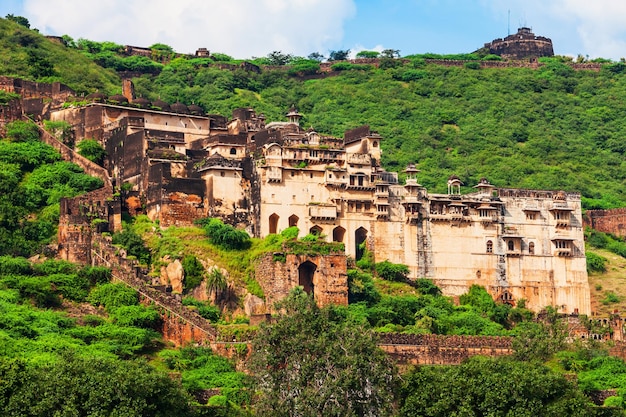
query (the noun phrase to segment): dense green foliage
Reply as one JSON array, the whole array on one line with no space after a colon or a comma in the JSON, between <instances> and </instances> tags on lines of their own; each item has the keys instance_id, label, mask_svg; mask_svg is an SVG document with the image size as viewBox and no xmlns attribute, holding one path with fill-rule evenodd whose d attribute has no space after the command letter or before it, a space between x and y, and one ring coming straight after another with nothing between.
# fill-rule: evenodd
<instances>
[{"instance_id":1,"label":"dense green foliage","mask_svg":"<svg viewBox=\"0 0 626 417\"><path fill-rule=\"evenodd\" d=\"M477 417L481 416L504 417L512 416L521 417L541 416L546 417L577 416L584 417L597 415L612 416L621 416L620 410L597 410L587 398L562 376L541 365L534 365L502 359L494 359L475 357L459 366L449 367L419 367L405 377L400 415L408 417L443 417L456 416Z\"/></svg>"},{"instance_id":2,"label":"dense green foliage","mask_svg":"<svg viewBox=\"0 0 626 417\"><path fill-rule=\"evenodd\" d=\"M70 416L164 417L174 415L182 417L193 415L187 395L176 382L166 375L141 362L129 361L123 362L108 358L85 358L65 353L59 361L48 364L35 365L22 360L0 358L0 414L7 416L41 417Z\"/></svg>"},{"instance_id":3,"label":"dense green foliage","mask_svg":"<svg viewBox=\"0 0 626 417\"><path fill-rule=\"evenodd\" d=\"M203 227L207 235L214 244L228 250L241 250L248 249L251 245L250 236L245 231L237 229L230 225L225 224L219 219L212 218L203 223Z\"/></svg>"},{"instance_id":4,"label":"dense green foliage","mask_svg":"<svg viewBox=\"0 0 626 417\"><path fill-rule=\"evenodd\" d=\"M7 139L0 139L0 254L30 255L52 240L55 235L59 214L59 202L62 197L72 197L82 193L102 187L102 181L84 174L78 166L67 162L61 162L59 153L51 147L39 141L39 133L37 127L31 123L16 121L7 125Z\"/></svg>"},{"instance_id":5,"label":"dense green foliage","mask_svg":"<svg viewBox=\"0 0 626 417\"><path fill-rule=\"evenodd\" d=\"M0 75L8 76L43 82L51 82L58 81L69 86L79 93L88 93L98 91L113 93L121 89L119 77L113 71L108 71L99 66L89 58L76 51L48 39L41 34L11 19L0 19L0 53L3 57L0 67Z\"/></svg>"},{"instance_id":6,"label":"dense green foliage","mask_svg":"<svg viewBox=\"0 0 626 417\"><path fill-rule=\"evenodd\" d=\"M91 161L101 165L106 155L106 151L99 142L93 139L84 139L77 144L78 153Z\"/></svg>"},{"instance_id":7,"label":"dense green foliage","mask_svg":"<svg viewBox=\"0 0 626 417\"><path fill-rule=\"evenodd\" d=\"M274 416L313 415L335 416L390 415L397 372L388 357L378 348L372 334L358 324L349 322L334 314L334 310L330 308L319 309L312 298L300 290L296 290L278 306L284 311L273 326L263 326L254 340L251 368L261 394L257 406L257 413Z\"/></svg>"}]
</instances>

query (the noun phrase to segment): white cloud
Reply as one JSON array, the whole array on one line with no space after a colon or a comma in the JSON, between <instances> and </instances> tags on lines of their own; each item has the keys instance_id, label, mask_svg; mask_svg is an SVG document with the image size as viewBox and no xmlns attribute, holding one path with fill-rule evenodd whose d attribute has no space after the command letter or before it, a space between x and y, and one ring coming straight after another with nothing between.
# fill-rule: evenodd
<instances>
[{"instance_id":1,"label":"white cloud","mask_svg":"<svg viewBox=\"0 0 626 417\"><path fill-rule=\"evenodd\" d=\"M571 55L581 54L588 55L592 58L597 57L610 58L616 60L626 55L626 28L623 23L626 19L626 2L614 0L511 0L505 3L500 0L480 0L484 4L490 4L496 15L505 20L509 9L511 13L511 27L513 32L519 21L534 28L535 33L552 38L554 45L555 53Z\"/></svg>"},{"instance_id":2,"label":"white cloud","mask_svg":"<svg viewBox=\"0 0 626 417\"><path fill-rule=\"evenodd\" d=\"M172 46L177 52L190 53L202 46L212 51L225 53L240 58L255 56L264 56L275 50L298 55L307 55L312 52L329 50L342 42L344 21L354 16L356 7L353 0L141 0L110 0L102 1L72 0L24 0L24 13L34 27L39 28L43 33L60 35L67 34L75 38L84 38L97 41L109 41L137 46L149 46L155 43L162 43Z\"/></svg>"}]
</instances>

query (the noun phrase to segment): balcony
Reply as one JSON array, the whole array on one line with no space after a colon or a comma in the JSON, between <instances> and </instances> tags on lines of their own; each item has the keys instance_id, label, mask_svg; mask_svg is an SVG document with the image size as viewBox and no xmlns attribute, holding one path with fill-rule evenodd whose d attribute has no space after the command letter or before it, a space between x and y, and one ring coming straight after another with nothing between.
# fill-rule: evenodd
<instances>
[{"instance_id":1,"label":"balcony","mask_svg":"<svg viewBox=\"0 0 626 417\"><path fill-rule=\"evenodd\" d=\"M370 166L371 164L371 156L368 154L347 154L346 157L347 163L351 165L363 165Z\"/></svg>"},{"instance_id":2,"label":"balcony","mask_svg":"<svg viewBox=\"0 0 626 417\"><path fill-rule=\"evenodd\" d=\"M309 215L312 220L333 220L337 218L337 210L336 206L329 206L313 205L309 207Z\"/></svg>"}]
</instances>

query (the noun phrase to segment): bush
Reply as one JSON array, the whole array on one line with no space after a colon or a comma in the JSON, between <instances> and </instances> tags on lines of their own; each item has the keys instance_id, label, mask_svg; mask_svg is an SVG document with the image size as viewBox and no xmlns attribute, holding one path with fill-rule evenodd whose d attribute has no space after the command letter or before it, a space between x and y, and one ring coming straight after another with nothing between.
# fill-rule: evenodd
<instances>
[{"instance_id":1,"label":"bush","mask_svg":"<svg viewBox=\"0 0 626 417\"><path fill-rule=\"evenodd\" d=\"M131 326L157 330L161 321L161 317L158 311L153 308L140 305L132 305L128 306L122 306L117 308L111 313L111 317L114 323L121 326Z\"/></svg>"},{"instance_id":2,"label":"bush","mask_svg":"<svg viewBox=\"0 0 626 417\"><path fill-rule=\"evenodd\" d=\"M6 135L11 141L18 142L33 142L39 140L39 131L37 126L33 123L18 120L8 123L6 127Z\"/></svg>"},{"instance_id":3,"label":"bush","mask_svg":"<svg viewBox=\"0 0 626 417\"><path fill-rule=\"evenodd\" d=\"M196 309L199 315L213 323L218 322L221 316L221 313L218 307L214 306L209 303L200 301L192 297L185 297L182 301L183 305L193 307Z\"/></svg>"},{"instance_id":4,"label":"bush","mask_svg":"<svg viewBox=\"0 0 626 417\"><path fill-rule=\"evenodd\" d=\"M600 273L606 272L606 265L607 259L603 257L592 252L586 252L586 257L587 273L596 272L602 272Z\"/></svg>"},{"instance_id":5,"label":"bush","mask_svg":"<svg viewBox=\"0 0 626 417\"><path fill-rule=\"evenodd\" d=\"M241 250L248 249L251 245L251 240L249 235L245 231L239 230L230 225L226 225L220 219L211 219L204 225L204 229L207 235L214 244L228 250Z\"/></svg>"},{"instance_id":6,"label":"bush","mask_svg":"<svg viewBox=\"0 0 626 417\"><path fill-rule=\"evenodd\" d=\"M88 299L90 303L97 306L100 305L104 306L106 310L110 312L119 307L137 305L139 301L138 294L134 289L130 288L124 284L112 283L108 283L99 285L93 288L90 293Z\"/></svg>"},{"instance_id":7,"label":"bush","mask_svg":"<svg viewBox=\"0 0 626 417\"><path fill-rule=\"evenodd\" d=\"M130 227L125 227L122 231L113 235L112 239L112 243L122 245L126 250L128 255L134 256L142 263L149 264L151 257L150 252L144 243L143 239Z\"/></svg>"},{"instance_id":8,"label":"bush","mask_svg":"<svg viewBox=\"0 0 626 417\"><path fill-rule=\"evenodd\" d=\"M409 269L406 265L400 264L394 264L387 260L375 264L375 268L376 272L379 277L388 281L397 281L399 282L408 280Z\"/></svg>"},{"instance_id":9,"label":"bush","mask_svg":"<svg viewBox=\"0 0 626 417\"><path fill-rule=\"evenodd\" d=\"M183 285L185 290L192 289L196 287L201 283L204 278L205 271L203 266L197 258L193 255L188 255L183 258L182 264L184 271L184 278Z\"/></svg>"},{"instance_id":10,"label":"bush","mask_svg":"<svg viewBox=\"0 0 626 417\"><path fill-rule=\"evenodd\" d=\"M102 145L96 140L92 139L84 139L77 144L78 149L78 153L82 156L97 164L102 164L105 156L106 156L106 152Z\"/></svg>"}]
</instances>

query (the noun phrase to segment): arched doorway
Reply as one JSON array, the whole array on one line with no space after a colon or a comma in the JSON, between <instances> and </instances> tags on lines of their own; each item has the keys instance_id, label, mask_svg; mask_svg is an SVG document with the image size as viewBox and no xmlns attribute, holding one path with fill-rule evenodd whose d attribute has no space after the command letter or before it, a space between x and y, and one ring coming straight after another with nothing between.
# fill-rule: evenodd
<instances>
[{"instance_id":1,"label":"arched doorway","mask_svg":"<svg viewBox=\"0 0 626 417\"><path fill-rule=\"evenodd\" d=\"M277 229L279 217L278 215L274 213L269 218L269 233L271 234L275 234L277 233Z\"/></svg>"},{"instance_id":2,"label":"arched doorway","mask_svg":"<svg viewBox=\"0 0 626 417\"><path fill-rule=\"evenodd\" d=\"M364 227L359 227L355 232L355 260L360 260L363 256L366 248L362 244L366 241L367 237L367 231Z\"/></svg>"},{"instance_id":3,"label":"arched doorway","mask_svg":"<svg viewBox=\"0 0 626 417\"><path fill-rule=\"evenodd\" d=\"M323 230L320 226L316 225L312 227L311 227L309 231L310 234L318 236L318 237L322 235Z\"/></svg>"},{"instance_id":4,"label":"arched doorway","mask_svg":"<svg viewBox=\"0 0 626 417\"><path fill-rule=\"evenodd\" d=\"M291 215L288 219L289 223L289 227L297 226L298 220L299 222L299 217L295 215Z\"/></svg>"},{"instance_id":5,"label":"arched doorway","mask_svg":"<svg viewBox=\"0 0 626 417\"><path fill-rule=\"evenodd\" d=\"M346 230L342 227L338 226L333 229L333 242L343 242Z\"/></svg>"},{"instance_id":6,"label":"arched doorway","mask_svg":"<svg viewBox=\"0 0 626 417\"><path fill-rule=\"evenodd\" d=\"M298 281L298 285L302 286L305 292L309 294L314 295L314 275L317 268L317 265L309 261L306 261L298 267L298 275L299 279Z\"/></svg>"}]
</instances>

